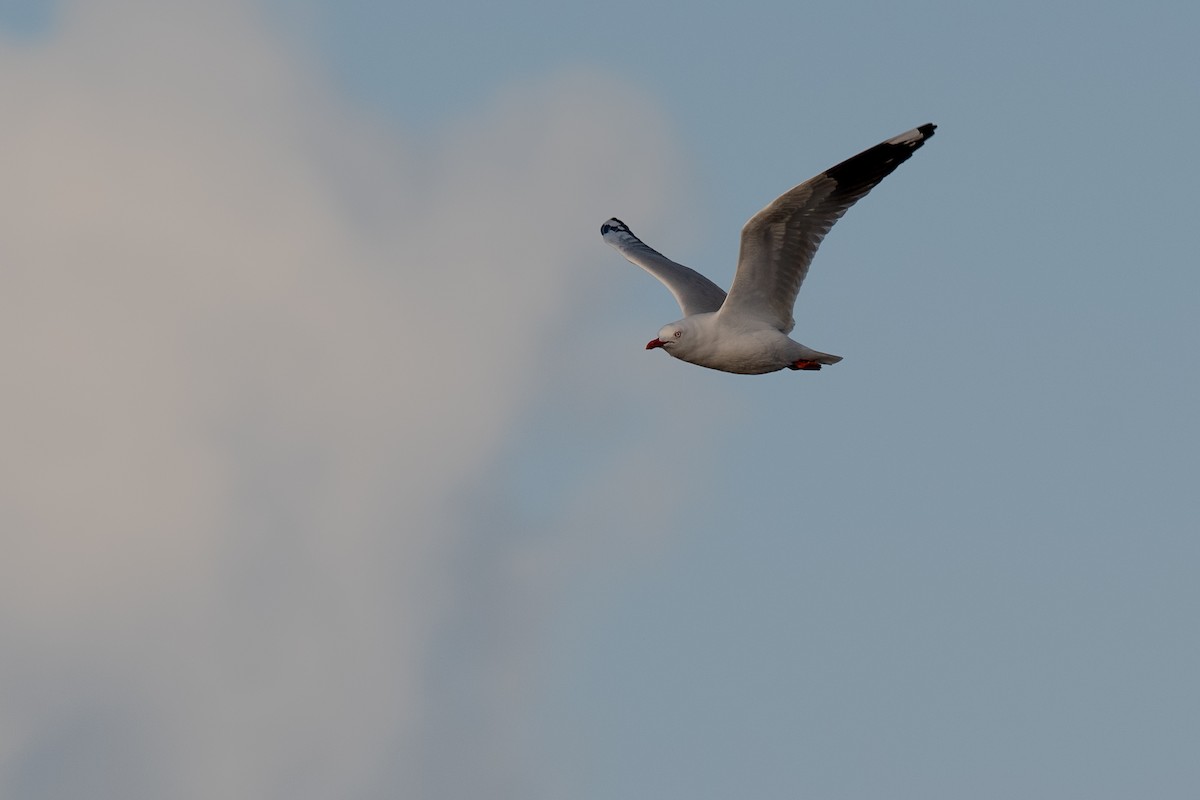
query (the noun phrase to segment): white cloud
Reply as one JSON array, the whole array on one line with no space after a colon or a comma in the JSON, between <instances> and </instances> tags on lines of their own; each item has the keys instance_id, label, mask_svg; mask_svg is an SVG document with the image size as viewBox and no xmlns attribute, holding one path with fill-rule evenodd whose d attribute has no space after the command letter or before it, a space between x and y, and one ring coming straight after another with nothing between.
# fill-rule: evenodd
<instances>
[{"instance_id":1,"label":"white cloud","mask_svg":"<svg viewBox=\"0 0 1200 800\"><path fill-rule=\"evenodd\" d=\"M0 467L0 632L6 653L0 679L0 793L7 797L370 797L421 757L430 708L423 703L425 648L445 609L463 601L453 558L472 512L461 507L462 491L493 463L544 378L540 371L567 316L603 283L597 224L619 207L654 220L672 179L664 126L652 107L609 79L583 74L511 90L434 142L403 142L376 118L343 104L312 65L265 33L262 20L237 2L130 3L65 5L58 29L43 42L0 44L0 96L6 99L0 130L0 354L4 402ZM623 389L586 385L587 403Z\"/></svg>"}]
</instances>

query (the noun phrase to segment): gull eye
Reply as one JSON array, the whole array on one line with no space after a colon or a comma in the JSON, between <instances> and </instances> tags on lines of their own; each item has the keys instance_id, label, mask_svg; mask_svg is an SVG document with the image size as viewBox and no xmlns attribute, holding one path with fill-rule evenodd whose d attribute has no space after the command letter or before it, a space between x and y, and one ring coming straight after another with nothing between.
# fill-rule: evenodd
<instances>
[{"instance_id":1,"label":"gull eye","mask_svg":"<svg viewBox=\"0 0 1200 800\"><path fill-rule=\"evenodd\" d=\"M673 335L676 339L680 338L682 334L682 330L675 330Z\"/></svg>"}]
</instances>

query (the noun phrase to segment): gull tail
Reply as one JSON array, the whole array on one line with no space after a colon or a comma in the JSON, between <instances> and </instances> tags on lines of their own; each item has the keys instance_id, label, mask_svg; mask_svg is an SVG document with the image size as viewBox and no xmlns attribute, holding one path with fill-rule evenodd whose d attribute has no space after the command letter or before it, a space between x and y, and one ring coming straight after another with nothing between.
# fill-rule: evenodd
<instances>
[{"instance_id":1,"label":"gull tail","mask_svg":"<svg viewBox=\"0 0 1200 800\"><path fill-rule=\"evenodd\" d=\"M802 354L802 360L814 362L821 364L830 365L836 364L844 359L840 356L821 352L805 348L806 352Z\"/></svg>"}]
</instances>

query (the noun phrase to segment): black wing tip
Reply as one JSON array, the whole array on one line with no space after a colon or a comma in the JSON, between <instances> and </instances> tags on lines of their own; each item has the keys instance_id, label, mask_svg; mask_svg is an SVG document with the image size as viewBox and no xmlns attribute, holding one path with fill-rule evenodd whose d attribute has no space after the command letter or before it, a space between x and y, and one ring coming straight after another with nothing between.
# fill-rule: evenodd
<instances>
[{"instance_id":1,"label":"black wing tip","mask_svg":"<svg viewBox=\"0 0 1200 800\"><path fill-rule=\"evenodd\" d=\"M905 132L840 163L823 173L838 184L838 193L863 195L910 157L933 135L937 127L934 123L927 123Z\"/></svg>"},{"instance_id":2,"label":"black wing tip","mask_svg":"<svg viewBox=\"0 0 1200 800\"><path fill-rule=\"evenodd\" d=\"M914 151L922 146L926 140L932 137L938 126L933 123L926 123L899 135L883 143L878 147L905 148Z\"/></svg>"},{"instance_id":3,"label":"black wing tip","mask_svg":"<svg viewBox=\"0 0 1200 800\"><path fill-rule=\"evenodd\" d=\"M631 233L628 227L619 219L613 217L603 223L600 230L602 235L606 235L611 232L627 233Z\"/></svg>"}]
</instances>

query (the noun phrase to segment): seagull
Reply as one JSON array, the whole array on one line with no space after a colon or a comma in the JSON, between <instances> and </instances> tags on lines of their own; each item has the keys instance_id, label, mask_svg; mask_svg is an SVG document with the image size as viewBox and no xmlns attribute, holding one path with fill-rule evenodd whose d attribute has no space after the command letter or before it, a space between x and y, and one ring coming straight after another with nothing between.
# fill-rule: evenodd
<instances>
[{"instance_id":1,"label":"seagull","mask_svg":"<svg viewBox=\"0 0 1200 800\"><path fill-rule=\"evenodd\" d=\"M662 349L671 356L703 367L739 374L765 374L783 369L815 371L843 360L838 356L820 352L796 342L787 335L794 327L793 308L799 290L821 241L843 214L932 137L937 126L929 123L895 136L839 164L785 192L750 219L742 229L739 258L729 295L702 274L671 260L644 243L620 219L612 218L601 225L602 238L626 258L662 282L676 299L685 317L661 328L645 349Z\"/></svg>"}]
</instances>

